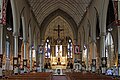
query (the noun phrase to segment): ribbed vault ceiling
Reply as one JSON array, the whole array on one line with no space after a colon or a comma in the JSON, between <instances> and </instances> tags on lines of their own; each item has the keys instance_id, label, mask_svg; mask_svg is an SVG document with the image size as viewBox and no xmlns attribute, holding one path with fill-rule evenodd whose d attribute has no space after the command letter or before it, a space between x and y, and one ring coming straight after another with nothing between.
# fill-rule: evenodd
<instances>
[{"instance_id":1,"label":"ribbed vault ceiling","mask_svg":"<svg viewBox=\"0 0 120 80\"><path fill-rule=\"evenodd\" d=\"M58 9L60 9L67 13L68 14L73 18L77 25L79 24L83 17L85 13L87 8L91 2L93 0L27 0L30 5L33 12L40 26L42 22L50 13L51 13Z\"/></svg>"}]
</instances>

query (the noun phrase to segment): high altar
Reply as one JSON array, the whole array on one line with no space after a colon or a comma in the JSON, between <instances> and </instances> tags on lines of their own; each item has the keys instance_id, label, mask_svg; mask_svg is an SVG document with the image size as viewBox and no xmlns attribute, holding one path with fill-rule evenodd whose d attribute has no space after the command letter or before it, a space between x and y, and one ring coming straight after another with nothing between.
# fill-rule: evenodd
<instances>
[{"instance_id":1,"label":"high altar","mask_svg":"<svg viewBox=\"0 0 120 80\"><path fill-rule=\"evenodd\" d=\"M64 31L64 29L60 29L60 25L58 25L58 29L54 29L52 30L56 32L57 30L58 34L58 37L53 37L53 39L51 39L51 43L50 47L51 49L50 50L51 56L49 57L50 61L52 70L53 69L58 69L56 68L62 69L66 69L67 65L67 57L68 53L67 55L68 51L68 48L67 50L68 47L67 48L68 45L68 41L64 36L63 38L63 34L61 39L60 34L61 33L59 32ZM46 42L49 43L49 40ZM47 46L48 48L48 43ZM48 51L47 49L46 51Z\"/></svg>"},{"instance_id":2,"label":"high altar","mask_svg":"<svg viewBox=\"0 0 120 80\"><path fill-rule=\"evenodd\" d=\"M56 57L52 57L51 60L51 65L52 69L60 68L65 69L66 69L67 63L67 57L65 56L63 57L58 57L60 58Z\"/></svg>"}]
</instances>

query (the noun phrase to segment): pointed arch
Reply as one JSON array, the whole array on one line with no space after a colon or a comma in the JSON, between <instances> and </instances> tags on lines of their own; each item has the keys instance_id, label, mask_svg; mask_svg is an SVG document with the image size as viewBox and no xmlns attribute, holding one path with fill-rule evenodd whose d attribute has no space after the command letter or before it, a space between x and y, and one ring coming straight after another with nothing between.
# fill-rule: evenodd
<instances>
[{"instance_id":1,"label":"pointed arch","mask_svg":"<svg viewBox=\"0 0 120 80\"><path fill-rule=\"evenodd\" d=\"M58 9L56 10L47 16L42 23L40 28L41 32L41 39L44 39L45 32L47 27L48 27L48 25L55 17L60 16L62 17L69 23L72 30L73 31L74 39L77 39L77 33L75 32L79 31L77 29L77 25L71 16L69 15L65 12L60 9Z\"/></svg>"}]
</instances>

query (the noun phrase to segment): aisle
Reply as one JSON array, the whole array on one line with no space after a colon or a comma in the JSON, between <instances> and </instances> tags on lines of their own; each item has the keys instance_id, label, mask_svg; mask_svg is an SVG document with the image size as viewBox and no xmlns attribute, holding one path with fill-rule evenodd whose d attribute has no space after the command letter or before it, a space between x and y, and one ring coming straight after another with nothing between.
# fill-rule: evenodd
<instances>
[{"instance_id":1,"label":"aisle","mask_svg":"<svg viewBox=\"0 0 120 80\"><path fill-rule=\"evenodd\" d=\"M53 80L67 80L66 76L64 75L54 75L52 79Z\"/></svg>"}]
</instances>

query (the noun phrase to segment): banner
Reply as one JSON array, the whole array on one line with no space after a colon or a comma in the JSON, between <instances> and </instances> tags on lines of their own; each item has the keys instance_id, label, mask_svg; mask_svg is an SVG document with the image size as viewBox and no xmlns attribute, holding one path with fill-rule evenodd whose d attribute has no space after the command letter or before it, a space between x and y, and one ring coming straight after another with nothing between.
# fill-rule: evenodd
<instances>
[{"instance_id":1,"label":"banner","mask_svg":"<svg viewBox=\"0 0 120 80\"><path fill-rule=\"evenodd\" d=\"M7 0L0 0L0 22L1 24L6 25L6 12Z\"/></svg>"},{"instance_id":2,"label":"banner","mask_svg":"<svg viewBox=\"0 0 120 80\"><path fill-rule=\"evenodd\" d=\"M0 0L0 22L1 24L2 16L2 6L3 0Z\"/></svg>"},{"instance_id":3,"label":"banner","mask_svg":"<svg viewBox=\"0 0 120 80\"><path fill-rule=\"evenodd\" d=\"M119 7L118 9L119 4L118 6L119 1L115 0L114 1L113 3L114 9L115 20L113 25L118 26L120 26L120 19L119 21L118 16L119 14L118 15L119 10L118 12Z\"/></svg>"}]
</instances>

